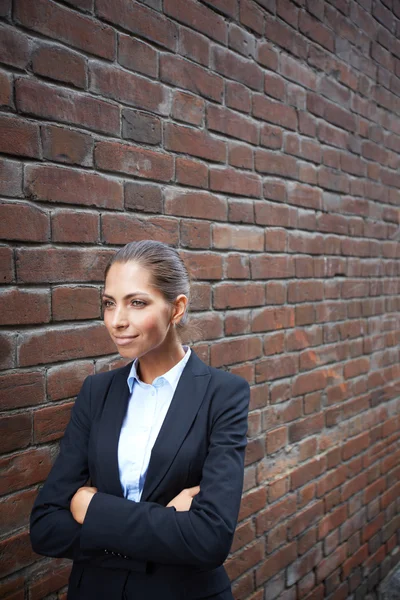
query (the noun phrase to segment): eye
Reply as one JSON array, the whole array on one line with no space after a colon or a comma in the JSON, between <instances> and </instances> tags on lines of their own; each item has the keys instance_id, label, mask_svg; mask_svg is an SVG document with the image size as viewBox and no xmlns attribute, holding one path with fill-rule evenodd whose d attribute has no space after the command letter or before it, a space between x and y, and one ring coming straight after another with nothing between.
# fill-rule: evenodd
<instances>
[{"instance_id":1,"label":"eye","mask_svg":"<svg viewBox=\"0 0 400 600\"><path fill-rule=\"evenodd\" d=\"M104 308L108 308L112 306L113 304L113 302L112 301L107 299L103 299L103 302L102 303Z\"/></svg>"},{"instance_id":2,"label":"eye","mask_svg":"<svg viewBox=\"0 0 400 600\"><path fill-rule=\"evenodd\" d=\"M131 301L131 305L137 307L141 308L142 307L146 306L146 303L140 300L139 300L136 299Z\"/></svg>"}]
</instances>

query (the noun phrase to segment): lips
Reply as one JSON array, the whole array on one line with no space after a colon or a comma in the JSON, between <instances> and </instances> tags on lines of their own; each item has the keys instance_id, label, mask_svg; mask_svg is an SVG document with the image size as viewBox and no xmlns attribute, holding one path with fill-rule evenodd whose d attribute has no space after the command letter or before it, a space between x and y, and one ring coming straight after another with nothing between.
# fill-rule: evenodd
<instances>
[{"instance_id":1,"label":"lips","mask_svg":"<svg viewBox=\"0 0 400 600\"><path fill-rule=\"evenodd\" d=\"M115 337L113 338L116 345L120 346L124 346L128 345L138 337L139 336L130 336L128 337Z\"/></svg>"}]
</instances>

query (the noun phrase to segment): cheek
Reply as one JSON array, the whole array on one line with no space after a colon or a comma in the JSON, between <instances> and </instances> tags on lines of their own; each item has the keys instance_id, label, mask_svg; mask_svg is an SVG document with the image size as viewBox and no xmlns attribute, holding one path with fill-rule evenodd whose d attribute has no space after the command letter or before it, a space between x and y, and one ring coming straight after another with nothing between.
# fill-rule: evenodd
<instances>
[{"instance_id":1,"label":"cheek","mask_svg":"<svg viewBox=\"0 0 400 600\"><path fill-rule=\"evenodd\" d=\"M164 318L162 314L148 314L143 316L138 325L142 333L154 337L165 334L168 325L168 321Z\"/></svg>"}]
</instances>

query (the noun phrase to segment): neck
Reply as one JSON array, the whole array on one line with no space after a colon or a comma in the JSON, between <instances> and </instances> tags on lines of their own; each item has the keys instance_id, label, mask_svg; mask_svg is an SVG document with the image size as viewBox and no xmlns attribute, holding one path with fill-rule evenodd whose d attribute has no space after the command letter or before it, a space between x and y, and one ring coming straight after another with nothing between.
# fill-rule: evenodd
<instances>
[{"instance_id":1,"label":"neck","mask_svg":"<svg viewBox=\"0 0 400 600\"><path fill-rule=\"evenodd\" d=\"M169 344L166 348L163 344L160 347L156 348L140 358L139 361L138 370L140 378L143 382L151 384L155 378L161 376L175 366L184 356L185 352L180 341L176 339L173 344Z\"/></svg>"}]
</instances>

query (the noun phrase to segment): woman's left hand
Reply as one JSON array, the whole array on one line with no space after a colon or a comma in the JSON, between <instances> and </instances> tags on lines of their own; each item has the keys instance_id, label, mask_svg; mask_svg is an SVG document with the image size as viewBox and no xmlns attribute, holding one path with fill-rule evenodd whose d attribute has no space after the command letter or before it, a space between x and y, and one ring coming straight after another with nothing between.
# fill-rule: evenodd
<instances>
[{"instance_id":1,"label":"woman's left hand","mask_svg":"<svg viewBox=\"0 0 400 600\"><path fill-rule=\"evenodd\" d=\"M89 505L95 493L98 491L96 487L84 486L79 488L72 498L70 505L70 510L74 518L78 523L83 524Z\"/></svg>"}]
</instances>

